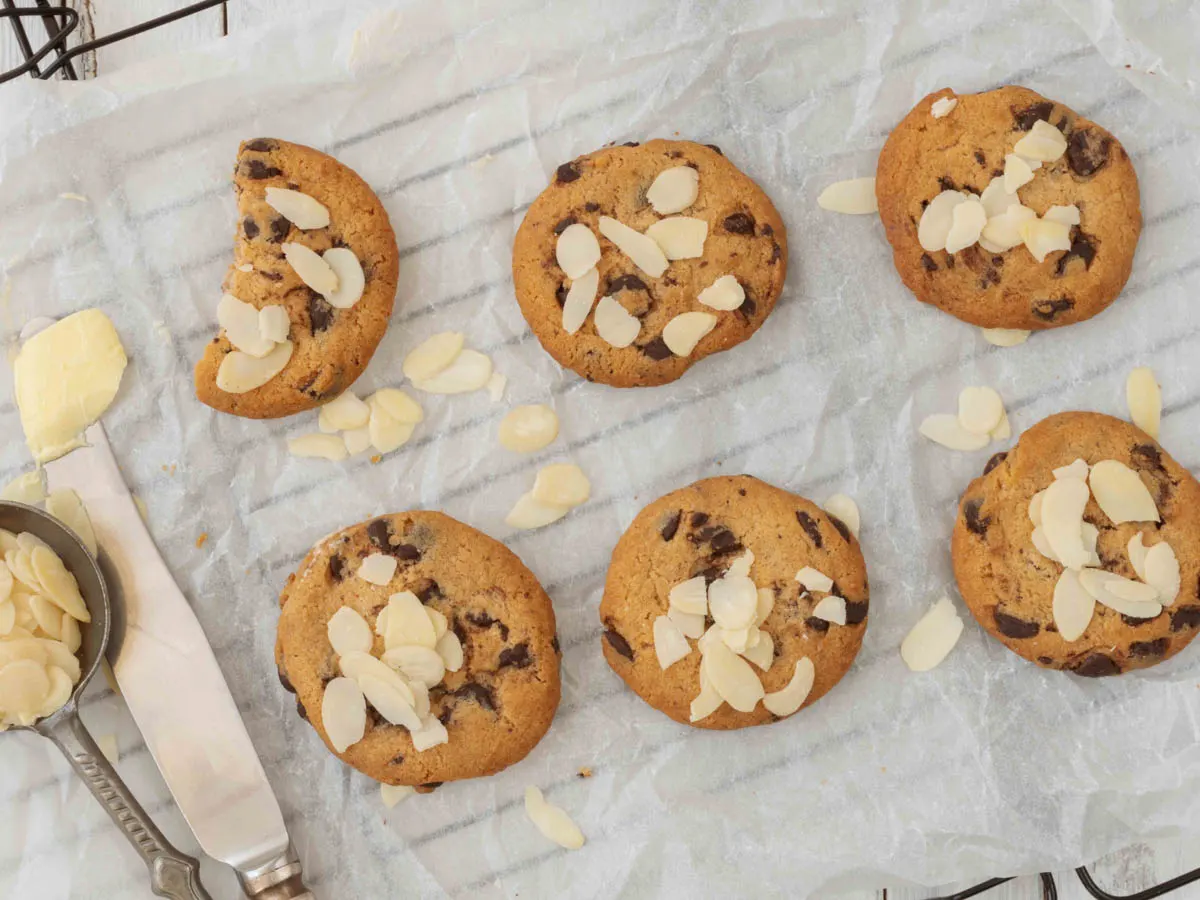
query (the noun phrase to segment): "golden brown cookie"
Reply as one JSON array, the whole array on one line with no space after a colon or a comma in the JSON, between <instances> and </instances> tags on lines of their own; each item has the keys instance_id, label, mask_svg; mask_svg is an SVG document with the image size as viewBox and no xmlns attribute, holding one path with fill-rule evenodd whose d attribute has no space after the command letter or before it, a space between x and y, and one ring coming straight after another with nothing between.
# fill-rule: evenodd
<instances>
[{"instance_id":1,"label":"golden brown cookie","mask_svg":"<svg viewBox=\"0 0 1200 900\"><path fill-rule=\"evenodd\" d=\"M560 700L559 651L552 603L534 576L514 554L497 541L439 512L407 512L380 517L337 532L313 547L282 593L275 658L283 686L296 694L298 711L333 751L322 717L325 686L342 672L327 629L329 621L344 605L359 613L371 627L373 656L385 654L385 640L375 630L392 594L410 590L427 609L439 612L462 648L462 666L428 689L429 713L446 727L448 742L417 752L407 728L390 724L368 703L365 735L336 756L374 779L391 784L426 785L493 774L524 758L547 731ZM358 574L365 558L377 553L396 561L395 575L384 585L370 583Z\"/></svg>"},{"instance_id":2,"label":"golden brown cookie","mask_svg":"<svg viewBox=\"0 0 1200 900\"><path fill-rule=\"evenodd\" d=\"M840 680L854 660L865 632L869 601L866 568L858 542L846 525L808 500L746 475L704 479L656 500L640 512L614 548L600 609L603 653L610 666L644 701L677 721L705 728L735 729L779 720L762 700L749 711L739 711L727 703L693 722L692 705L700 692L701 642L723 638L715 586L730 578L752 553L748 577L762 595L754 621L773 646L765 656L769 669L750 664L767 695L785 689L803 659L811 660L813 683L801 705L813 704ZM672 588L698 577L708 589L708 612L697 623L707 634L699 640L688 638L689 653L663 670L656 649L656 619L674 619ZM803 586L796 577L807 566L832 583ZM841 605L844 625L818 616ZM746 660L755 655L753 649L738 652Z\"/></svg>"},{"instance_id":3,"label":"golden brown cookie","mask_svg":"<svg viewBox=\"0 0 1200 900\"><path fill-rule=\"evenodd\" d=\"M973 480L962 496L952 542L953 564L960 592L971 613L988 632L1014 652L1042 666L1089 676L1104 676L1153 665L1181 651L1200 632L1200 600L1197 595L1200 572L1200 484L1149 436L1126 421L1097 413L1071 412L1050 416L1022 434L1013 450L993 456L982 476ZM1148 521L1115 523L1098 504L1094 469L1089 475L1090 488L1082 520L1097 530L1095 555L1086 567L1107 571L1134 581L1143 581L1130 558L1129 541L1140 532L1145 549L1166 542L1179 561L1179 594L1156 615L1136 619L1098 601L1082 635L1068 643L1056 625L1055 592L1065 567L1042 553L1052 545L1034 546L1035 515L1041 523L1044 493L1031 512L1031 500L1057 480L1055 471L1081 459L1090 466L1111 459L1133 470L1157 508L1162 523Z\"/></svg>"},{"instance_id":4,"label":"golden brown cookie","mask_svg":"<svg viewBox=\"0 0 1200 900\"><path fill-rule=\"evenodd\" d=\"M947 88L926 96L892 131L879 157L876 186L879 210L901 279L917 298L976 326L1036 330L1077 323L1098 314L1114 301L1129 277L1142 223L1137 176L1127 154L1113 134L1064 106L1022 87L1009 86L978 94L956 95ZM1070 249L1050 251L1040 263L1023 244L994 253L977 242L955 253L924 250L917 234L926 206L944 190L982 195L994 178L1003 178L1007 157L1041 119L1060 129L1067 142L1062 156L1034 171L1032 180L1015 191L1021 204L1042 217L1053 206L1078 207L1080 220L1069 228ZM933 104L944 99L957 101L947 114L935 118Z\"/></svg>"},{"instance_id":5,"label":"golden brown cookie","mask_svg":"<svg viewBox=\"0 0 1200 900\"><path fill-rule=\"evenodd\" d=\"M266 383L243 393L230 393L217 386L220 365L233 348L224 329L206 348L194 371L197 398L217 410L249 418L277 418L313 408L343 393L363 372L385 332L394 301L398 275L398 247L386 211L369 186L351 169L316 149L271 138L259 138L241 143L234 175L239 219L234 248L234 260L224 280L223 291L258 309L281 304L287 313L292 354L283 369ZM349 248L361 266L365 281L361 297L350 308L336 308L299 277L282 253L284 243L299 243L320 254L332 248ZM301 229L265 201L267 187L289 189L310 196L329 211L327 226Z\"/></svg>"},{"instance_id":6,"label":"golden brown cookie","mask_svg":"<svg viewBox=\"0 0 1200 900\"><path fill-rule=\"evenodd\" d=\"M551 183L531 205L514 240L513 283L522 312L539 341L555 360L589 380L619 387L659 385L678 379L694 362L747 340L765 321L781 293L787 270L786 228L770 200L751 179L734 167L716 147L684 141L652 140L647 143L608 147L559 166ZM601 233L602 219L613 219L641 233L660 221L677 217L700 220L708 226L699 257L671 259L662 273L649 274ZM590 313L573 334L564 329L564 304L573 281L562 269L556 251L560 235L574 223L587 227L599 241L598 284ZM667 170L689 168L699 175L693 202L662 215L654 208L671 208L647 198L658 177ZM683 312L713 315L712 328L686 355L676 355L663 335L668 323ZM616 347L597 332L597 318L603 298L610 296L636 320L637 334L627 346ZM699 294L724 275L735 277L745 297L737 308L714 308L699 301Z\"/></svg>"}]
</instances>

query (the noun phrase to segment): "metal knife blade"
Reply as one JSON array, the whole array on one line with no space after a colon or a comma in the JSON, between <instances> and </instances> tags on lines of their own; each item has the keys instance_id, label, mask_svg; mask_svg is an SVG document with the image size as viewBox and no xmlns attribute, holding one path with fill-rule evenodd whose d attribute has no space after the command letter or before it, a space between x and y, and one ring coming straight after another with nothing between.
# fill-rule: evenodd
<instances>
[{"instance_id":1,"label":"metal knife blade","mask_svg":"<svg viewBox=\"0 0 1200 900\"><path fill-rule=\"evenodd\" d=\"M289 840L280 808L203 630L162 559L121 476L102 426L98 422L84 433L88 444L45 466L51 491L70 487L79 494L92 521L102 553L117 578L124 605L125 631L113 668L125 700L171 792L205 853L247 874L288 852Z\"/></svg>"}]
</instances>

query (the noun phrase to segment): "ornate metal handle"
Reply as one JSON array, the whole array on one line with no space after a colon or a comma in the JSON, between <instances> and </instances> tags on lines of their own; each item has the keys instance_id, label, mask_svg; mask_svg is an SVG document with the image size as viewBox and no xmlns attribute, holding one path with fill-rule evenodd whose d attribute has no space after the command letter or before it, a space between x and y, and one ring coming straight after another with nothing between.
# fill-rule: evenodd
<instances>
[{"instance_id":1,"label":"ornate metal handle","mask_svg":"<svg viewBox=\"0 0 1200 900\"><path fill-rule=\"evenodd\" d=\"M239 869L238 873L245 896L257 900L316 900L302 881L301 866L299 860L293 849L289 846L283 854L263 864L247 869Z\"/></svg>"},{"instance_id":2,"label":"ornate metal handle","mask_svg":"<svg viewBox=\"0 0 1200 900\"><path fill-rule=\"evenodd\" d=\"M73 705L62 712L44 733L53 740L94 795L104 806L113 820L121 829L146 863L150 872L152 889L155 894L175 900L213 900L200 883L198 862L174 848L166 839L127 788L87 731Z\"/></svg>"}]
</instances>

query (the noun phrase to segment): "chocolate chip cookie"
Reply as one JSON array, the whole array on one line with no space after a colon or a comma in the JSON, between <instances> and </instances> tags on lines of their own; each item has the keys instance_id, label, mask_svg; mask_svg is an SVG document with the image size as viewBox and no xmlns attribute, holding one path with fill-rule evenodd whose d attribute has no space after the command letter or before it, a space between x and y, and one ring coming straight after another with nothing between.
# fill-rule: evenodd
<instances>
[{"instance_id":1,"label":"chocolate chip cookie","mask_svg":"<svg viewBox=\"0 0 1200 900\"><path fill-rule=\"evenodd\" d=\"M869 597L865 564L857 539L845 524L810 501L743 474L704 479L654 501L639 513L614 549L599 612L605 630L600 640L607 663L647 703L679 722L712 729L732 729L774 722L816 701L839 681L853 662L865 634Z\"/></svg>"},{"instance_id":2,"label":"chocolate chip cookie","mask_svg":"<svg viewBox=\"0 0 1200 900\"><path fill-rule=\"evenodd\" d=\"M555 360L589 380L619 387L659 385L675 380L700 359L746 341L767 319L783 288L787 267L786 228L768 197L715 147L685 141L653 140L647 143L607 147L560 165L548 187L534 201L516 235L513 251L513 279L518 302L535 335ZM575 245L577 253L564 252L565 245Z\"/></svg>"},{"instance_id":3,"label":"chocolate chip cookie","mask_svg":"<svg viewBox=\"0 0 1200 900\"><path fill-rule=\"evenodd\" d=\"M960 592L968 608L985 630L1017 654L1042 666L1088 676L1105 676L1154 665L1181 651L1200 632L1200 484L1153 439L1128 422L1097 413L1069 412L1051 416L1023 433L1013 450L993 457L983 475L971 482L962 497L952 539L953 564ZM1063 542L1063 522L1073 516L1076 531L1069 534L1073 548Z\"/></svg>"},{"instance_id":4,"label":"chocolate chip cookie","mask_svg":"<svg viewBox=\"0 0 1200 900\"><path fill-rule=\"evenodd\" d=\"M297 710L340 759L380 782L418 786L493 774L524 758L547 731L560 699L560 653L551 601L532 573L501 543L441 513L423 511L387 515L350 527L323 539L312 549L282 590L275 659L283 686L296 694ZM374 671L363 666L353 671L335 648L335 617L366 621L360 627L367 648L357 661L381 667L363 655L378 657L401 672L415 690L418 686L409 658L394 659L390 650L394 598L409 599L408 610L427 617L460 652L430 679L420 713L435 730L444 727L444 742L418 750L409 729L389 722L390 709L368 705L362 737L338 753L322 718L328 684L356 678L371 705L376 701L362 674ZM382 672L384 681L397 676Z\"/></svg>"},{"instance_id":5,"label":"chocolate chip cookie","mask_svg":"<svg viewBox=\"0 0 1200 900\"><path fill-rule=\"evenodd\" d=\"M902 282L920 299L972 324L988 328L1039 330L1077 323L1098 314L1114 301L1129 277L1142 223L1137 175L1125 150L1113 134L1063 105L1022 87L1009 86L978 94L957 95L945 88L926 97L894 128L879 157L876 186L879 210ZM949 207L941 202L931 209L931 203L944 192L950 201L967 200L961 218L962 241L945 244ZM940 241L922 240L927 211L945 214ZM1012 203L1022 207L1023 216L998 218ZM1019 231L1026 217L1034 220L1029 232ZM979 217L971 230L968 211Z\"/></svg>"},{"instance_id":6,"label":"chocolate chip cookie","mask_svg":"<svg viewBox=\"0 0 1200 900\"><path fill-rule=\"evenodd\" d=\"M276 418L313 408L343 393L365 369L385 331L393 304L398 278L398 248L386 211L369 186L351 168L312 148L272 138L258 138L241 143L233 176L239 211L233 262L223 283L223 302L252 320L240 329L223 320L221 333L208 344L193 373L198 400L220 411L251 418ZM283 309L272 341L255 330L254 313L270 306ZM341 262L350 269L337 268L337 291L299 273L308 271L305 262L318 269ZM224 377L236 367L225 360L237 348L236 361L254 368L261 376L235 383ZM285 253L297 245L306 259L294 264ZM265 372L256 359L273 349ZM268 365L277 358L280 368Z\"/></svg>"}]
</instances>

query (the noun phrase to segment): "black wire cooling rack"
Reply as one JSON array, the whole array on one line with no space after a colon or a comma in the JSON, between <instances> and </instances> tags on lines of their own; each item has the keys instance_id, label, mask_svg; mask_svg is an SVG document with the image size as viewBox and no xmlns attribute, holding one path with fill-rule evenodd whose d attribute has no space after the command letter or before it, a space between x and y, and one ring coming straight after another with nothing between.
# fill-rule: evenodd
<instances>
[{"instance_id":1,"label":"black wire cooling rack","mask_svg":"<svg viewBox=\"0 0 1200 900\"><path fill-rule=\"evenodd\" d=\"M33 0L34 6L17 6L17 0L1 0L0 18L9 20L25 62L0 74L0 84L28 73L34 78L48 79L57 75L69 80L77 80L79 76L72 61L94 50L135 36L210 8L223 5L227 0L205 0L185 6L178 10L111 34L82 42L68 49L67 38L81 25L78 11L64 5L52 6L49 0ZM1084 888L1098 900L1153 900L1185 886L1200 881L1200 868L1196 869L1133 894L1115 895L1103 890L1096 882L1086 866L1074 870ZM990 879L958 892L931 900L967 900L1015 879L1010 877ZM33 48L24 22L37 18L47 37L37 50ZM1042 900L1057 900L1057 886L1051 873L1041 873Z\"/></svg>"}]
</instances>

